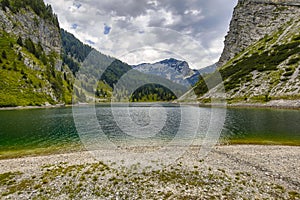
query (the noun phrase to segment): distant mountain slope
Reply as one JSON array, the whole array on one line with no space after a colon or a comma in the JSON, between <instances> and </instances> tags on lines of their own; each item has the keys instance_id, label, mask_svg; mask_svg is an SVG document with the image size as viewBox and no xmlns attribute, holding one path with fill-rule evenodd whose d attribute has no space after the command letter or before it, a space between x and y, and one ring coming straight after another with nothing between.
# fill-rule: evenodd
<instances>
[{"instance_id":1,"label":"distant mountain slope","mask_svg":"<svg viewBox=\"0 0 300 200\"><path fill-rule=\"evenodd\" d=\"M150 74L159 76L167 79L179 84L184 85L188 87L192 86L196 83L197 83L201 74L212 73L217 68L213 65L199 70L196 70L190 69L189 65L187 62L174 59L175 58L171 58L152 64L146 63L138 65L133 66L133 68L137 70L146 74Z\"/></svg>"},{"instance_id":2,"label":"distant mountain slope","mask_svg":"<svg viewBox=\"0 0 300 200\"><path fill-rule=\"evenodd\" d=\"M63 29L61 29L62 48L63 52L62 51L63 57L63 64L66 64L70 68L74 75L77 73L80 67L80 63L84 61L89 54L93 49L93 48L89 46L84 44L73 35L69 33Z\"/></svg>"},{"instance_id":3,"label":"distant mountain slope","mask_svg":"<svg viewBox=\"0 0 300 200\"><path fill-rule=\"evenodd\" d=\"M132 69L132 67L125 63L115 58L103 54L79 41L76 37L64 30L61 30L63 47L63 53L64 63L69 66L76 78L77 83L74 86L75 94L77 94L79 101L107 101L111 100L114 91L114 100L117 101L145 101L148 99L149 101L174 100L173 95L165 88L158 84L164 84L175 90L177 94L182 94L187 91L186 87L173 83L170 81L158 76L145 74ZM133 88L142 90L143 92L148 95L136 94L131 99L130 95L134 93ZM126 82L116 88L116 86L120 80L125 76L126 78ZM135 88L135 84L140 84L142 88ZM158 85L145 84L152 81ZM153 86L158 88L160 90L154 90ZM171 95L170 99L166 97Z\"/></svg>"},{"instance_id":4,"label":"distant mountain slope","mask_svg":"<svg viewBox=\"0 0 300 200\"><path fill-rule=\"evenodd\" d=\"M175 99L174 93L176 93L177 97L186 92L187 88L158 76L144 74L132 69L132 67L121 61L101 53L89 46L84 44L73 35L64 30L59 28L57 17L52 11L51 6L47 5L41 0L28 1L30 0L2 0L0 3L0 45L1 49L0 54L0 107L29 106L36 106L52 104L71 104L72 102L91 101L110 101L114 92L115 96L115 100L146 101L167 101ZM127 82L123 85L116 87L117 83L125 76ZM135 88L135 84L140 84L139 88ZM174 91L169 91L168 88L172 88ZM137 94L133 89L140 91Z\"/></svg>"},{"instance_id":5,"label":"distant mountain slope","mask_svg":"<svg viewBox=\"0 0 300 200\"><path fill-rule=\"evenodd\" d=\"M236 54L232 59L223 66L218 69L223 78L226 92L226 97L229 102L267 102L273 100L300 99L300 45L300 6L290 5L282 5L275 2L262 4L261 2L257 3L246 0L240 1L233 15L237 17L241 10L247 10L254 14L242 19L238 18L240 20L250 22L249 18L258 18L262 19L265 13L255 11L260 10L279 10L284 13L279 14L276 12L272 13L273 21L268 21L267 26L271 23L277 26L276 30L268 34L262 35L258 35L260 39ZM205 82L213 78L213 75L199 81L194 89L199 96L199 100L206 102L212 97L216 97L216 93L208 92ZM241 30L231 25L230 36L225 38L233 38L234 32L237 36L243 33L251 26L255 33L255 30L267 25L263 19L260 24L254 21L250 24L246 25ZM276 24L277 19L284 14L288 17L289 21L283 20L281 24ZM212 91L218 91L221 85L216 85ZM257 32L253 35L251 31L248 37L256 37ZM224 43L229 45L229 40ZM228 54L224 51L223 56ZM228 47L224 47L227 52ZM232 21L237 19L236 17Z\"/></svg>"},{"instance_id":6,"label":"distant mountain slope","mask_svg":"<svg viewBox=\"0 0 300 200\"><path fill-rule=\"evenodd\" d=\"M102 61L106 59L102 54L97 51L92 51L83 65L79 73L77 74L79 83L86 92L87 90L87 98L93 100L93 87L95 86L95 82L99 82L98 87L96 92L98 96L103 98L105 96L111 98L113 93L113 101L166 101L173 100L185 93L188 88L179 84L174 83L171 81L155 75L141 73L122 61L112 58L107 63ZM135 93L137 89L141 93ZM177 95L175 97L173 93Z\"/></svg>"}]
</instances>

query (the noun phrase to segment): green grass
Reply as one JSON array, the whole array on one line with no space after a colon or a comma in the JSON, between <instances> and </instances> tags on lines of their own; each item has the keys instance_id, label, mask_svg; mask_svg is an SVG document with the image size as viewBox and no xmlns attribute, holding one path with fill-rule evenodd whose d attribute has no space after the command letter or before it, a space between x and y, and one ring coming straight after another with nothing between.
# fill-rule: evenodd
<instances>
[{"instance_id":1,"label":"green grass","mask_svg":"<svg viewBox=\"0 0 300 200\"><path fill-rule=\"evenodd\" d=\"M33 156L50 155L55 154L68 153L75 152L84 151L84 147L80 144L79 143L75 143L73 144L69 144L53 145L48 147L42 148L29 148L25 149L9 150L4 150L0 151L0 160L3 159L21 158L22 157Z\"/></svg>"},{"instance_id":2,"label":"green grass","mask_svg":"<svg viewBox=\"0 0 300 200\"><path fill-rule=\"evenodd\" d=\"M260 72L270 71L274 71L278 70L278 65L289 58L291 56L299 52L300 52L300 41L296 41L298 42L294 42L278 46L270 51L266 51L262 53L257 53L253 54L249 57L242 59L235 64L221 69L220 72L224 80L229 80L225 81L225 85L226 92L236 88L240 86L240 78L245 77L251 73L251 72L256 70ZM286 76L291 76L291 72L287 73L286 72Z\"/></svg>"},{"instance_id":3,"label":"green grass","mask_svg":"<svg viewBox=\"0 0 300 200\"><path fill-rule=\"evenodd\" d=\"M226 140L226 142L223 142L223 143L235 145L241 144L244 145L276 145L293 146L300 146L300 141L294 140L296 141L280 140L272 140L257 138L249 138L245 139L234 139ZM222 142L221 143L222 145Z\"/></svg>"},{"instance_id":4,"label":"green grass","mask_svg":"<svg viewBox=\"0 0 300 200\"><path fill-rule=\"evenodd\" d=\"M0 186L7 185L9 185L15 182L12 180L18 175L22 174L19 172L9 172L7 173L0 174Z\"/></svg>"},{"instance_id":5,"label":"green grass","mask_svg":"<svg viewBox=\"0 0 300 200\"><path fill-rule=\"evenodd\" d=\"M38 59L32 54L28 52L26 48L23 47L21 51L23 55L22 57L20 53L17 53L17 49L21 47L17 43L17 38L13 37L3 31L0 40L0 45L2 49L0 60L0 107L32 106L39 106L45 104L45 102L52 104L57 104L48 93L51 87L52 88L58 99L71 104L71 88L69 87L70 83L65 80L62 80L63 74L60 72L50 72L51 68L47 67ZM31 69L24 64L24 60L25 58L30 60L36 67L37 65L39 69ZM51 54L48 59L55 58L56 55ZM7 56L2 56L4 51Z\"/></svg>"}]
</instances>

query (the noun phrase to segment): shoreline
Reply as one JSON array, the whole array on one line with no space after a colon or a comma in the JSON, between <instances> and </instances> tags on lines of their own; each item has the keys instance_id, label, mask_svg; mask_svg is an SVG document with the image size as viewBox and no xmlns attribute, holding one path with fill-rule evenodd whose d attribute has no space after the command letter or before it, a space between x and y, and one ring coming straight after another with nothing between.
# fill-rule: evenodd
<instances>
[{"instance_id":1,"label":"shoreline","mask_svg":"<svg viewBox=\"0 0 300 200\"><path fill-rule=\"evenodd\" d=\"M245 103L247 102L228 103L224 102L224 103L211 103L189 102L132 102L131 104L141 105L146 104L153 104L157 103L164 104L162 103L173 105L185 105L203 107L225 108L251 108L272 109L277 109L296 110L300 110L300 100L272 100L272 101L264 103ZM88 104L59 104L55 105L33 106L29 106L7 107L0 107L0 111L11 110L20 110L41 109L62 108L66 108L76 106L84 106L91 105L87 103ZM106 102L104 103L99 103L91 104L96 106L99 105L108 105L112 104L119 105L117 104L124 105L124 103L120 102Z\"/></svg>"},{"instance_id":2,"label":"shoreline","mask_svg":"<svg viewBox=\"0 0 300 200\"><path fill-rule=\"evenodd\" d=\"M273 100L268 102L262 103L248 103L244 102L230 103L225 103L227 102L221 103L213 103L215 104L209 103L191 103L191 105L197 105L197 104L201 107L206 107L225 108L251 108L270 109L276 109L281 110L279 109L294 110L300 110L300 100Z\"/></svg>"},{"instance_id":3,"label":"shoreline","mask_svg":"<svg viewBox=\"0 0 300 200\"><path fill-rule=\"evenodd\" d=\"M236 108L261 108L278 109L283 109L296 110L300 110L300 100L274 100L269 102L263 103L235 103L226 105L229 107Z\"/></svg>"},{"instance_id":4,"label":"shoreline","mask_svg":"<svg viewBox=\"0 0 300 200\"><path fill-rule=\"evenodd\" d=\"M48 148L34 149L21 150L11 151L6 151L0 152L0 162L4 160L8 160L21 159L52 156L57 156L67 154L76 154L87 153L91 151L87 149L84 146L80 145L77 146L75 146L68 148L52 148L46 149ZM277 146L282 147L299 147L300 149L300 143L279 142L257 141L245 141L235 140L237 141L222 142L215 145L214 147L220 147L220 148L228 146L242 146L240 147L247 146L253 146L251 147L259 146L257 147L262 146L272 148ZM153 147L143 146L138 146L134 148L137 149L141 149L146 150L147 148L151 148ZM190 148L201 148L201 145L191 145ZM126 149L120 149L126 151L130 150L126 148L124 148ZM108 150L106 149L100 149L103 150Z\"/></svg>"},{"instance_id":5,"label":"shoreline","mask_svg":"<svg viewBox=\"0 0 300 200\"><path fill-rule=\"evenodd\" d=\"M44 109L59 108L63 108L72 106L73 105L58 104L56 105L51 105L35 106L25 106L9 107L0 107L0 111L11 110L25 110L40 109Z\"/></svg>"}]
</instances>

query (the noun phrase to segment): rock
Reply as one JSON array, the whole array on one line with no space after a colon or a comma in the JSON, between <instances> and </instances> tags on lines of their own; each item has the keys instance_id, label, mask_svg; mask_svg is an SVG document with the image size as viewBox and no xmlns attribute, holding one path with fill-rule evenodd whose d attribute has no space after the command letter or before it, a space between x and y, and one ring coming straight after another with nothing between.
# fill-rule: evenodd
<instances>
[{"instance_id":1,"label":"rock","mask_svg":"<svg viewBox=\"0 0 300 200\"><path fill-rule=\"evenodd\" d=\"M225 45L224 50L220 59L216 66L221 67L234 57L237 54L249 46L253 44L261 39L266 35L278 30L281 26L285 24L295 17L295 13L300 13L299 4L300 4L298 0L279 1L261 0L239 0L237 5L234 11L233 17L230 24L230 30L227 35L225 39Z\"/></svg>"},{"instance_id":2,"label":"rock","mask_svg":"<svg viewBox=\"0 0 300 200\"><path fill-rule=\"evenodd\" d=\"M7 9L6 12L0 9L0 24L5 24L5 27L0 27L8 33L11 33L17 36L21 36L23 40L29 38L36 44L40 42L43 48L47 55L53 51L60 56L61 52L61 45L62 47L59 28L41 18L31 11L27 10L25 11L22 9L18 12L16 14Z\"/></svg>"}]
</instances>

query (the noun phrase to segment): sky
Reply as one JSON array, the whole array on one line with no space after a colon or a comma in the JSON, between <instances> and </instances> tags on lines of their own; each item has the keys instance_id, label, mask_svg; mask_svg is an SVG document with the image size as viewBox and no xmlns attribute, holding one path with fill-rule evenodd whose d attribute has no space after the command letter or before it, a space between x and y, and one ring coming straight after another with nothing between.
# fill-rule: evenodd
<instances>
[{"instance_id":1,"label":"sky","mask_svg":"<svg viewBox=\"0 0 300 200\"><path fill-rule=\"evenodd\" d=\"M225 36L229 29L229 25L235 5L237 4L237 0L231 0L227 1L221 0L135 0L45 0L45 3L50 4L55 12L58 16L61 27L74 35L83 42L93 47L103 53L117 58L132 65L143 63L153 63L171 57L189 62L191 68L202 68L217 62L223 50Z\"/></svg>"}]
</instances>

